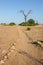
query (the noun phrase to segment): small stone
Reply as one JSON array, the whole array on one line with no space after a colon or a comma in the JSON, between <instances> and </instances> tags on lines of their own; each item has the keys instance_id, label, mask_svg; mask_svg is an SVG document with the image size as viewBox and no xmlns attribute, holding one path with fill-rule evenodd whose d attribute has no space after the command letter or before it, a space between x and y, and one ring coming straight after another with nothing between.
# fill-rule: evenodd
<instances>
[{"instance_id":1,"label":"small stone","mask_svg":"<svg viewBox=\"0 0 43 65\"><path fill-rule=\"evenodd\" d=\"M1 59L0 64L4 63L4 60L2 60Z\"/></svg>"},{"instance_id":2,"label":"small stone","mask_svg":"<svg viewBox=\"0 0 43 65\"><path fill-rule=\"evenodd\" d=\"M2 52L2 54L6 54L7 53L4 49Z\"/></svg>"},{"instance_id":3,"label":"small stone","mask_svg":"<svg viewBox=\"0 0 43 65\"><path fill-rule=\"evenodd\" d=\"M12 45L11 50L14 50L16 48L13 46Z\"/></svg>"},{"instance_id":4,"label":"small stone","mask_svg":"<svg viewBox=\"0 0 43 65\"><path fill-rule=\"evenodd\" d=\"M9 57L5 56L3 57L6 59Z\"/></svg>"}]
</instances>

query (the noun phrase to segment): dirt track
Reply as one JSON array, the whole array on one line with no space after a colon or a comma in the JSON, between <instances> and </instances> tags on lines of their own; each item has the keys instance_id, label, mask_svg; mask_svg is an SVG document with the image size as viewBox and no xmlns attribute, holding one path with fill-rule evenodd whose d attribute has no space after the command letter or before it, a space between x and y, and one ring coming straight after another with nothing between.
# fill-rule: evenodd
<instances>
[{"instance_id":1,"label":"dirt track","mask_svg":"<svg viewBox=\"0 0 43 65\"><path fill-rule=\"evenodd\" d=\"M43 49L39 47L32 44L31 43L32 40L37 40L38 39L38 40L43 40L43 26L36 26L36 27L31 27L31 30L30 31L26 31L26 27L20 27L20 26L2 26L0 25L0 65L43 65ZM4 58L5 56L7 56L7 59ZM12 47L14 47L12 51ZM1 62L1 59L3 62ZM32 38L30 39L30 38ZM31 40L31 39L33 39ZM4 60L5 59L5 60Z\"/></svg>"}]
</instances>

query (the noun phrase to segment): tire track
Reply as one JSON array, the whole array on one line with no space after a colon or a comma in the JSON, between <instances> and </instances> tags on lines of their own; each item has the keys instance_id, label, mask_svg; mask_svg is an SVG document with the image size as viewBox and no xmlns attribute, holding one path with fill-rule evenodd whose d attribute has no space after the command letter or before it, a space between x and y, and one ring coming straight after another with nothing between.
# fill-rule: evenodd
<instances>
[{"instance_id":1,"label":"tire track","mask_svg":"<svg viewBox=\"0 0 43 65\"><path fill-rule=\"evenodd\" d=\"M18 35L16 40L15 38L15 42L13 38L12 40L9 41L10 46L9 44L10 47L6 50L8 51L4 50L2 50L0 51L5 53L4 54L1 60L0 59L0 64L6 63L4 62L7 61L9 59L8 54L9 56L9 52L10 54L12 50L14 50L15 50L15 43L17 43L17 39L20 39L19 38L19 33L16 25L17 36ZM13 42L11 41L13 40ZM16 51L17 51L18 50L16 50ZM12 49L12 48L13 48L13 49Z\"/></svg>"},{"instance_id":2,"label":"tire track","mask_svg":"<svg viewBox=\"0 0 43 65\"><path fill-rule=\"evenodd\" d=\"M22 50L18 51L19 53L28 57L29 58L30 58L43 65L43 62L42 62L39 60L33 57L25 51L20 51ZM22 30L23 35L24 33L27 39L28 38L32 43L34 41L31 37L30 38L26 32L24 32L20 27L18 28L21 32Z\"/></svg>"},{"instance_id":3,"label":"tire track","mask_svg":"<svg viewBox=\"0 0 43 65\"><path fill-rule=\"evenodd\" d=\"M33 60L34 60L39 63L43 65L43 62L42 62L39 60L28 54L27 52L21 50L17 52L23 55L23 56L27 56L27 57L32 59Z\"/></svg>"},{"instance_id":4,"label":"tire track","mask_svg":"<svg viewBox=\"0 0 43 65\"><path fill-rule=\"evenodd\" d=\"M43 65L43 62L40 61L41 61L33 57L28 53L26 51L24 51L22 49L21 50L18 49L18 50L15 48L14 50L17 51L17 53L22 54L22 55L27 57L33 60L35 60L36 61L36 63L38 62L39 63ZM4 61L3 63L8 60L7 59L9 59L9 57L8 56L11 51L11 49L14 46L15 47L14 43L10 45L10 47L8 49L7 53L3 57L1 60L1 62ZM20 31L22 31L24 35L25 34L26 38L28 38L30 41L33 41L30 37L29 38L27 34L25 34L25 32L20 29L19 29L18 25L16 28L17 28L17 35L18 35L18 38L17 39L20 39L20 34L19 33ZM17 40L15 41L17 45ZM20 30L20 31L19 30ZM12 42L11 43L12 43ZM6 59L5 59L6 58Z\"/></svg>"}]
</instances>

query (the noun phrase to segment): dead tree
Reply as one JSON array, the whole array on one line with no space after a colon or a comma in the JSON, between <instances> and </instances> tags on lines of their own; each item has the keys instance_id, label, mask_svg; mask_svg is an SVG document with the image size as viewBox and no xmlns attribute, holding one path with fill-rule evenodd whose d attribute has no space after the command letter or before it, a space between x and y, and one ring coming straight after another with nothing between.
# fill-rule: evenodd
<instances>
[{"instance_id":1,"label":"dead tree","mask_svg":"<svg viewBox=\"0 0 43 65\"><path fill-rule=\"evenodd\" d=\"M24 16L25 23L27 21L27 17L31 12L33 10L29 10L29 11L26 15L23 10L20 10L20 14L21 12Z\"/></svg>"}]
</instances>

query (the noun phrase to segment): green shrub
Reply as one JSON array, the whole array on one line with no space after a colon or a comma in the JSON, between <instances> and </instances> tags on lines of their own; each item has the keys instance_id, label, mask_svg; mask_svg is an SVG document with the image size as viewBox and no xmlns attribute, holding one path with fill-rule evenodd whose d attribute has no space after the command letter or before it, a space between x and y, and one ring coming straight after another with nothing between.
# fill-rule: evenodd
<instances>
[{"instance_id":1,"label":"green shrub","mask_svg":"<svg viewBox=\"0 0 43 65\"><path fill-rule=\"evenodd\" d=\"M35 24L35 20L31 19L30 18L27 22L30 24Z\"/></svg>"},{"instance_id":2,"label":"green shrub","mask_svg":"<svg viewBox=\"0 0 43 65\"><path fill-rule=\"evenodd\" d=\"M6 26L9 24L3 23L0 24Z\"/></svg>"},{"instance_id":3,"label":"green shrub","mask_svg":"<svg viewBox=\"0 0 43 65\"><path fill-rule=\"evenodd\" d=\"M34 22L36 21L32 19L29 19L27 22L23 22L18 25L25 26L34 26L39 24Z\"/></svg>"},{"instance_id":4,"label":"green shrub","mask_svg":"<svg viewBox=\"0 0 43 65\"><path fill-rule=\"evenodd\" d=\"M28 24L26 22L23 22L18 25L25 26Z\"/></svg>"},{"instance_id":5,"label":"green shrub","mask_svg":"<svg viewBox=\"0 0 43 65\"><path fill-rule=\"evenodd\" d=\"M8 24L11 26L16 25L14 22L12 22Z\"/></svg>"},{"instance_id":6,"label":"green shrub","mask_svg":"<svg viewBox=\"0 0 43 65\"><path fill-rule=\"evenodd\" d=\"M27 30L31 30L32 29L28 27Z\"/></svg>"}]
</instances>

